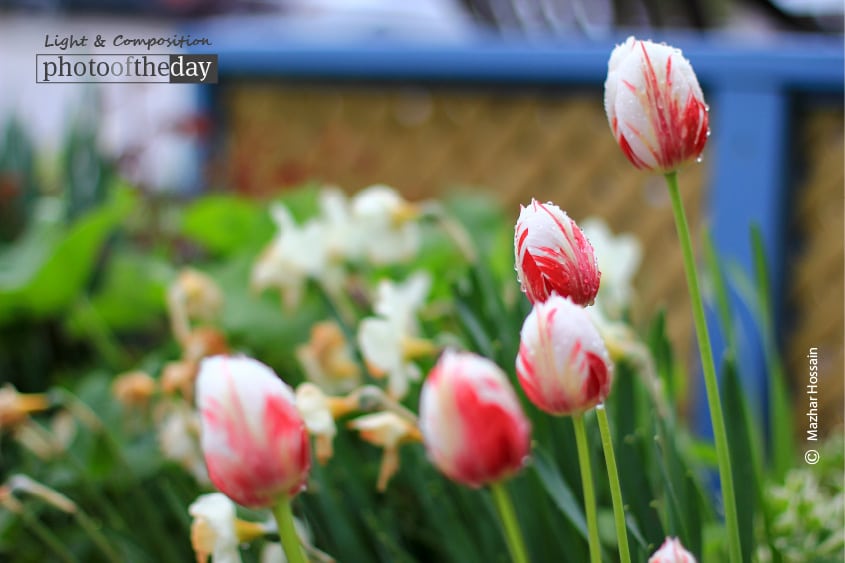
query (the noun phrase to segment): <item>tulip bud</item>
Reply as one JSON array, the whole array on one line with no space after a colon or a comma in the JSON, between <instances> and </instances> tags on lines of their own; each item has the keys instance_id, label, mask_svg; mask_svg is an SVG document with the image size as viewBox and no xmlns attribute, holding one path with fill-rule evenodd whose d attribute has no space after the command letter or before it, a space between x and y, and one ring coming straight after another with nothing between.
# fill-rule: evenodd
<instances>
[{"instance_id":1,"label":"tulip bud","mask_svg":"<svg viewBox=\"0 0 845 563\"><path fill-rule=\"evenodd\" d=\"M294 392L270 368L255 360L244 357L215 356L202 361L197 382L197 405L202 417L201 443L210 479L219 490L241 505L254 508L272 506L281 495L294 496L304 488L310 466L310 452L307 431L295 404Z\"/></svg>"},{"instance_id":2,"label":"tulip bud","mask_svg":"<svg viewBox=\"0 0 845 563\"><path fill-rule=\"evenodd\" d=\"M570 298L575 302L584 306L592 304L599 289L600 273L592 246L576 223L561 209L550 202L543 204L533 199L527 207L522 207L515 229L515 255L516 269L523 291L532 303L545 301L553 291Z\"/></svg>"},{"instance_id":3,"label":"tulip bud","mask_svg":"<svg viewBox=\"0 0 845 563\"><path fill-rule=\"evenodd\" d=\"M695 558L691 553L686 550L677 538L667 538L659 550L657 551L649 558L648 563L697 563Z\"/></svg>"},{"instance_id":4,"label":"tulip bud","mask_svg":"<svg viewBox=\"0 0 845 563\"><path fill-rule=\"evenodd\" d=\"M529 399L543 411L558 415L580 414L605 400L610 390L612 379L612 366L605 346L587 311L566 298L554 295L544 303L537 303L524 322L521 332L521 341L516 366L518 379Z\"/></svg>"},{"instance_id":5,"label":"tulip bud","mask_svg":"<svg viewBox=\"0 0 845 563\"><path fill-rule=\"evenodd\" d=\"M429 456L436 467L452 480L474 487L497 481L519 470L523 465L530 451L530 424L520 406L519 401L502 370L489 360L473 354L446 351L429 374L422 388L420 399L420 427Z\"/></svg>"},{"instance_id":6,"label":"tulip bud","mask_svg":"<svg viewBox=\"0 0 845 563\"><path fill-rule=\"evenodd\" d=\"M685 163L700 156L709 136L708 109L693 69L680 50L664 44L658 44L629 37L625 43L616 47L610 56L605 87L604 105L613 134L627 158L638 168L666 173L674 171Z\"/></svg>"}]
</instances>

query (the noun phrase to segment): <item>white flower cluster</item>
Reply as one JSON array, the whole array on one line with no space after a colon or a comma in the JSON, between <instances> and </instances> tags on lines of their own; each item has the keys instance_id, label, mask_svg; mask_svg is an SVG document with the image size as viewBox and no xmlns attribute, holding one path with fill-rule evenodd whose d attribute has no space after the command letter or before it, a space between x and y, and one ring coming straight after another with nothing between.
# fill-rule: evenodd
<instances>
[{"instance_id":1,"label":"white flower cluster","mask_svg":"<svg viewBox=\"0 0 845 563\"><path fill-rule=\"evenodd\" d=\"M318 281L330 292L340 288L344 280L346 264L365 261L375 265L383 265L407 261L415 256L420 244L419 226L415 220L419 215L418 208L405 200L391 187L374 184L348 199L338 188L324 188L319 197L320 214L301 225L296 223L289 210L281 204L273 205L271 212L278 229L277 234L254 265L251 282L255 289L275 288L280 289L285 307L292 308L299 304L305 282L309 279Z\"/></svg>"},{"instance_id":2,"label":"white flower cluster","mask_svg":"<svg viewBox=\"0 0 845 563\"><path fill-rule=\"evenodd\" d=\"M425 303L431 286L431 277L425 272L417 272L401 283L383 279L379 284L374 309L376 316L364 318L360 323L358 329L358 344L372 374L378 377L386 375L388 379L388 392L393 398L400 399L407 394L411 381L418 381L421 376L420 368L411 360L432 353L435 346L427 340L419 338L420 332L417 315Z\"/></svg>"}]
</instances>

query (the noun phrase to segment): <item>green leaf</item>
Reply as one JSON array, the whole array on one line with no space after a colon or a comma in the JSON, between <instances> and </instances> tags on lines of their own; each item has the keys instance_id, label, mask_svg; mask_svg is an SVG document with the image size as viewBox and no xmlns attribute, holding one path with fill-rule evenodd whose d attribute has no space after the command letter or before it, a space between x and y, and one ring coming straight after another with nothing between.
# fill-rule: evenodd
<instances>
[{"instance_id":1,"label":"green leaf","mask_svg":"<svg viewBox=\"0 0 845 563\"><path fill-rule=\"evenodd\" d=\"M616 434L615 441L620 482L624 503L631 508L627 512L628 528L633 532L636 527L637 533L633 536L642 542L640 546L644 550L650 545L659 545L665 535L655 500L655 490L649 480L649 473L657 470L653 465L654 435L652 416L647 416L655 407L644 398L649 396L641 383L640 376L629 362L622 361L617 364L614 388L608 400L608 412L611 416ZM635 520L635 526L631 526L631 520ZM639 468L635 472L628 468Z\"/></svg>"},{"instance_id":2,"label":"green leaf","mask_svg":"<svg viewBox=\"0 0 845 563\"><path fill-rule=\"evenodd\" d=\"M129 249L115 253L107 263L101 286L91 299L91 305L102 321L113 331L126 331L152 327L166 318L165 295L167 286L174 274L173 267L163 260L151 255Z\"/></svg>"},{"instance_id":3,"label":"green leaf","mask_svg":"<svg viewBox=\"0 0 845 563\"><path fill-rule=\"evenodd\" d=\"M768 269L762 235L758 226L754 225L751 229L751 241L754 254L755 274L760 316L758 320L763 334L766 364L769 377L768 386L770 395L769 400L769 424L771 436L771 453L774 476L778 480L783 479L789 469L793 466L796 454L793 436L793 411L791 407L783 364L777 346L772 315L772 302Z\"/></svg>"},{"instance_id":4,"label":"green leaf","mask_svg":"<svg viewBox=\"0 0 845 563\"><path fill-rule=\"evenodd\" d=\"M748 425L748 409L743 390L738 378L734 360L729 356L724 359L722 366L722 380L721 384L726 427L730 429L728 440L734 483L740 484L735 490L737 514L743 560L750 561L754 546L754 515L757 504L755 496L758 481L755 475L751 437Z\"/></svg>"},{"instance_id":5,"label":"green leaf","mask_svg":"<svg viewBox=\"0 0 845 563\"><path fill-rule=\"evenodd\" d=\"M707 270L714 295L716 307L720 323L720 327L724 335L728 347L735 350L735 344L730 302L725 278L711 237L708 230L704 237L704 254L707 266Z\"/></svg>"},{"instance_id":6,"label":"green leaf","mask_svg":"<svg viewBox=\"0 0 845 563\"><path fill-rule=\"evenodd\" d=\"M266 205L232 195L214 195L200 198L186 208L182 220L182 231L184 235L202 245L211 253L222 256L226 256L244 249L258 249L272 239L274 226Z\"/></svg>"},{"instance_id":7,"label":"green leaf","mask_svg":"<svg viewBox=\"0 0 845 563\"><path fill-rule=\"evenodd\" d=\"M109 203L88 213L74 223L64 235L55 225L40 226L36 224L33 228L42 231L28 236L23 249L12 249L0 255L0 271L19 272L0 279L0 322L7 321L19 311L34 316L45 316L60 312L73 302L89 280L101 249L110 233L128 216L134 205L134 195L127 190L116 189Z\"/></svg>"},{"instance_id":8,"label":"green leaf","mask_svg":"<svg viewBox=\"0 0 845 563\"><path fill-rule=\"evenodd\" d=\"M572 491L564 480L547 454L541 448L535 448L533 454L533 461L532 466L549 495L561 512L586 541L588 537L586 519L581 504L576 498Z\"/></svg>"}]
</instances>

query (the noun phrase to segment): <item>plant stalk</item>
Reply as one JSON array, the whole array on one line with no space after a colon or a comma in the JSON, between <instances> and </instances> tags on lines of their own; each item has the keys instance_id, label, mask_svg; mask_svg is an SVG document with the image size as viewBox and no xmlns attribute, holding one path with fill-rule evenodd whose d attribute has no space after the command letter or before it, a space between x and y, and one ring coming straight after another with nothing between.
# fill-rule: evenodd
<instances>
[{"instance_id":1,"label":"plant stalk","mask_svg":"<svg viewBox=\"0 0 845 563\"><path fill-rule=\"evenodd\" d=\"M603 404L599 404L596 409L610 486L615 524L618 542L618 547L621 563L631 563L625 516L625 512L617 467L606 409Z\"/></svg>"},{"instance_id":2,"label":"plant stalk","mask_svg":"<svg viewBox=\"0 0 845 563\"><path fill-rule=\"evenodd\" d=\"M592 477L592 471L589 456L586 431L582 414L572 416L572 421L574 426L582 483L588 532L590 557L591 563L601 563L601 550L598 529L596 503Z\"/></svg>"},{"instance_id":3,"label":"plant stalk","mask_svg":"<svg viewBox=\"0 0 845 563\"><path fill-rule=\"evenodd\" d=\"M291 500L286 494L282 496L274 507L272 511L277 524L283 550L289 563L307 563L307 559L301 546L300 541L295 528L293 515L291 508Z\"/></svg>"},{"instance_id":4,"label":"plant stalk","mask_svg":"<svg viewBox=\"0 0 845 563\"><path fill-rule=\"evenodd\" d=\"M695 262L689 228L680 194L676 171L665 175L670 196L677 230L681 245L685 271L691 303L707 398L718 462L728 538L730 561L737 563L741 562L741 548L732 470L724 419L715 368Z\"/></svg>"},{"instance_id":5,"label":"plant stalk","mask_svg":"<svg viewBox=\"0 0 845 563\"><path fill-rule=\"evenodd\" d=\"M503 482L497 482L490 485L491 492L498 512L504 527L506 542L511 555L512 560L516 563L528 563L529 561L522 536L513 506L507 491Z\"/></svg>"}]
</instances>

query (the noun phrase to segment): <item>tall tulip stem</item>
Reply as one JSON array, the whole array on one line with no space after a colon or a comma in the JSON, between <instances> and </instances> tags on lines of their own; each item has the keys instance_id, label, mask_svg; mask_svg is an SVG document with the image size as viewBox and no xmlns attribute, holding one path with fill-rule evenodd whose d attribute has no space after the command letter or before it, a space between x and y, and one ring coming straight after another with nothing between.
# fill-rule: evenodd
<instances>
[{"instance_id":1,"label":"tall tulip stem","mask_svg":"<svg viewBox=\"0 0 845 563\"><path fill-rule=\"evenodd\" d=\"M592 471L589 456L587 438L583 415L572 415L572 421L574 426L582 483L588 531L590 558L591 563L601 563L601 549L599 539L596 503L592 477Z\"/></svg>"},{"instance_id":2,"label":"tall tulip stem","mask_svg":"<svg viewBox=\"0 0 845 563\"><path fill-rule=\"evenodd\" d=\"M608 418L604 404L596 406L596 411L607 469L610 486L615 524L618 542L618 547L621 563L630 563L631 559L629 550L624 507L612 439L609 426Z\"/></svg>"},{"instance_id":3,"label":"tall tulip stem","mask_svg":"<svg viewBox=\"0 0 845 563\"><path fill-rule=\"evenodd\" d=\"M283 550L289 563L307 563L307 559L301 546L300 541L295 528L293 516L291 508L291 499L286 495L282 495L274 507L272 511L277 524Z\"/></svg>"},{"instance_id":4,"label":"tall tulip stem","mask_svg":"<svg viewBox=\"0 0 845 563\"><path fill-rule=\"evenodd\" d=\"M730 561L741 562L741 550L733 478L726 431L709 336L700 289L688 224L680 194L676 171L665 175L670 196L677 230L681 245L687 283L692 305L692 310L705 385L718 462L729 545Z\"/></svg>"},{"instance_id":5,"label":"tall tulip stem","mask_svg":"<svg viewBox=\"0 0 845 563\"><path fill-rule=\"evenodd\" d=\"M505 531L505 536L507 545L514 563L528 563L529 561L517 518L511 501L503 481L491 483L490 488L494 501Z\"/></svg>"}]
</instances>

